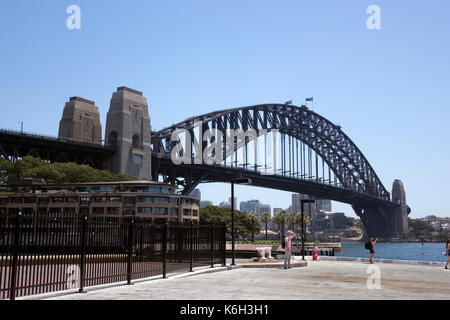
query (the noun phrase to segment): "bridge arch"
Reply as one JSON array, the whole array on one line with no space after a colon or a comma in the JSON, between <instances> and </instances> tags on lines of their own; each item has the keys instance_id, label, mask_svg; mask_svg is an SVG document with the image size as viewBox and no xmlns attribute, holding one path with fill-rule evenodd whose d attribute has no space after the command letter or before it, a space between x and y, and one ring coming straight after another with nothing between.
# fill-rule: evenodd
<instances>
[{"instance_id":1,"label":"bridge arch","mask_svg":"<svg viewBox=\"0 0 450 320\"><path fill-rule=\"evenodd\" d=\"M296 139L309 147L323 160L338 179L343 187L352 190L370 195L386 201L390 201L390 195L366 158L360 150L348 136L343 132L341 128L322 116L310 110L305 106L299 106L276 104L264 104L223 110L189 118L182 122L152 133L152 139L153 151L164 154L170 153L173 143L171 139L172 134L177 128L193 132L196 126L201 123L203 132L209 129L216 129L224 133L229 129L252 130L278 131L283 135Z\"/></svg>"}]
</instances>

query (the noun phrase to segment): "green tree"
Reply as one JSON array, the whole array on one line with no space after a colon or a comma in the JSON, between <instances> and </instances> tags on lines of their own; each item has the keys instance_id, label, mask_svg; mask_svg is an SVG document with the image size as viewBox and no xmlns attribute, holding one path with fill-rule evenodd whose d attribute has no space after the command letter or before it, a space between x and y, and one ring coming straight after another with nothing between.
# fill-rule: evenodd
<instances>
[{"instance_id":1,"label":"green tree","mask_svg":"<svg viewBox=\"0 0 450 320\"><path fill-rule=\"evenodd\" d=\"M250 213L247 218L248 218L249 227L251 231L251 242L253 243L255 239L254 238L254 237L256 230L260 229L260 224L257 215L254 213ZM258 227L259 225L259 229ZM259 234L259 231L258 232Z\"/></svg>"},{"instance_id":2,"label":"green tree","mask_svg":"<svg viewBox=\"0 0 450 320\"><path fill-rule=\"evenodd\" d=\"M218 223L225 223L226 225L228 234L231 234L231 209L214 206L209 206L200 209L200 223L209 223L213 222ZM259 233L260 231L260 225L258 221L254 222L249 218L249 214L235 209L235 230L237 236L247 237L251 236L252 232Z\"/></svg>"},{"instance_id":3,"label":"green tree","mask_svg":"<svg viewBox=\"0 0 450 320\"><path fill-rule=\"evenodd\" d=\"M285 226L287 218L287 215L285 211L284 210L280 210L274 217L274 223L278 225L281 231L282 238L283 236L284 238L285 230Z\"/></svg>"},{"instance_id":4,"label":"green tree","mask_svg":"<svg viewBox=\"0 0 450 320\"><path fill-rule=\"evenodd\" d=\"M261 218L262 223L264 223L265 227L265 239L267 242L268 238L267 231L268 227L267 229L268 224L271 220L271 216L269 212L265 212L265 214L264 212Z\"/></svg>"},{"instance_id":5,"label":"green tree","mask_svg":"<svg viewBox=\"0 0 450 320\"><path fill-rule=\"evenodd\" d=\"M295 229L295 225L296 213L293 212L288 214L287 213L286 222L289 226L289 229L293 230Z\"/></svg>"},{"instance_id":6,"label":"green tree","mask_svg":"<svg viewBox=\"0 0 450 320\"><path fill-rule=\"evenodd\" d=\"M105 170L98 170L86 165L81 165L74 163L52 163L30 156L26 156L13 163L4 159L0 159L0 178L2 182L10 182L16 180L23 180L24 178L43 179L48 183L55 183L59 184L68 183L99 182L126 181L133 180L137 178L124 174L114 174Z\"/></svg>"},{"instance_id":7,"label":"green tree","mask_svg":"<svg viewBox=\"0 0 450 320\"><path fill-rule=\"evenodd\" d=\"M295 225L301 227L302 223L302 215L301 213L297 213L296 212L294 221ZM304 214L303 217L303 222L305 231L310 222L308 215Z\"/></svg>"}]
</instances>

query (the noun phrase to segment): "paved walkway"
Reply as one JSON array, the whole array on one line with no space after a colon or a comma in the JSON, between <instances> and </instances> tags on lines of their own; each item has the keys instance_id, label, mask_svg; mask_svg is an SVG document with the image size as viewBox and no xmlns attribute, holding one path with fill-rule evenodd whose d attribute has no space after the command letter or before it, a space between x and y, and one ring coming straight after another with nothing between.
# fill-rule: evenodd
<instances>
[{"instance_id":1,"label":"paved walkway","mask_svg":"<svg viewBox=\"0 0 450 320\"><path fill-rule=\"evenodd\" d=\"M278 299L282 297L299 300L312 299L450 299L450 271L437 266L399 265L395 264L375 264L380 268L381 284L380 290L367 288L367 279L372 275L367 273L368 263L357 262L320 261L309 261L307 267L289 269L285 270L281 268L266 268L262 269L244 268L200 274L195 276L164 279L138 283L131 286L123 286L88 292L84 294L73 294L51 299L97 299L101 300L112 299L133 299L170 300L186 299L201 300L206 299L229 300Z\"/></svg>"}]
</instances>

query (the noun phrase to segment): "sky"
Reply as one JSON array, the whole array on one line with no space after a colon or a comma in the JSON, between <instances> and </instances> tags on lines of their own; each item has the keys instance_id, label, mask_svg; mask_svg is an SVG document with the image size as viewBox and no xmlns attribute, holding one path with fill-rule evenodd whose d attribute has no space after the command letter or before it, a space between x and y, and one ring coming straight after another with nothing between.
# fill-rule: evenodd
<instances>
[{"instance_id":1,"label":"sky","mask_svg":"<svg viewBox=\"0 0 450 320\"><path fill-rule=\"evenodd\" d=\"M80 96L96 102L104 129L111 96L118 86L127 86L143 92L148 101L152 128L156 130L196 115L227 108L267 103L282 103L292 98L294 105L301 105L306 97L314 96L314 111L342 126L342 130L351 138L367 158L389 192L395 179L401 179L404 183L408 205L412 208L411 218L429 215L450 216L448 205L448 183L450 179L449 120L450 112L450 2L446 0L424 1L375 0L317 1L218 0L164 1L135 0L123 1L53 0L31 1L3 1L0 11L0 127L19 130L22 121L25 131L56 136L64 104L72 96ZM291 193L247 186L236 186L237 201L258 199L275 207L287 208L291 201ZM227 184L205 184L200 186L202 198L217 203L228 200L230 189ZM70 5L80 6L81 29L68 29L66 22L70 15L66 11ZM366 12L370 4L380 7L380 29L369 30L366 23L371 15ZM333 209L355 217L350 206L333 202Z\"/></svg>"}]
</instances>

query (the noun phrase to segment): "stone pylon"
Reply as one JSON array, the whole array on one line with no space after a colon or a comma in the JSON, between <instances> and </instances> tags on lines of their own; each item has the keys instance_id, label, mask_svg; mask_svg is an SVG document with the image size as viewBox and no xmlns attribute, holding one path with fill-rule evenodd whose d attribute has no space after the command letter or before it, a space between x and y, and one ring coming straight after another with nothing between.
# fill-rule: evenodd
<instances>
[{"instance_id":1,"label":"stone pylon","mask_svg":"<svg viewBox=\"0 0 450 320\"><path fill-rule=\"evenodd\" d=\"M115 173L125 173L143 179L151 180L151 131L150 120L147 101L142 92L125 87L120 87L113 94L111 100L109 110L107 114L107 119L105 137L105 144L113 146L116 146L117 150L110 163L110 170Z\"/></svg>"},{"instance_id":2,"label":"stone pylon","mask_svg":"<svg viewBox=\"0 0 450 320\"><path fill-rule=\"evenodd\" d=\"M59 127L59 132L58 137L62 139L67 139L96 144L102 144L102 129L100 121L100 117L98 108L93 101L88 100L78 97L71 97L69 102L66 101Z\"/></svg>"},{"instance_id":3,"label":"stone pylon","mask_svg":"<svg viewBox=\"0 0 450 320\"><path fill-rule=\"evenodd\" d=\"M395 220L396 230L395 230L397 234L404 233L409 231L408 216L410 212L410 208L406 205L406 198L404 186L401 180L396 179L393 183L392 192L392 202L399 204L395 211Z\"/></svg>"}]
</instances>

